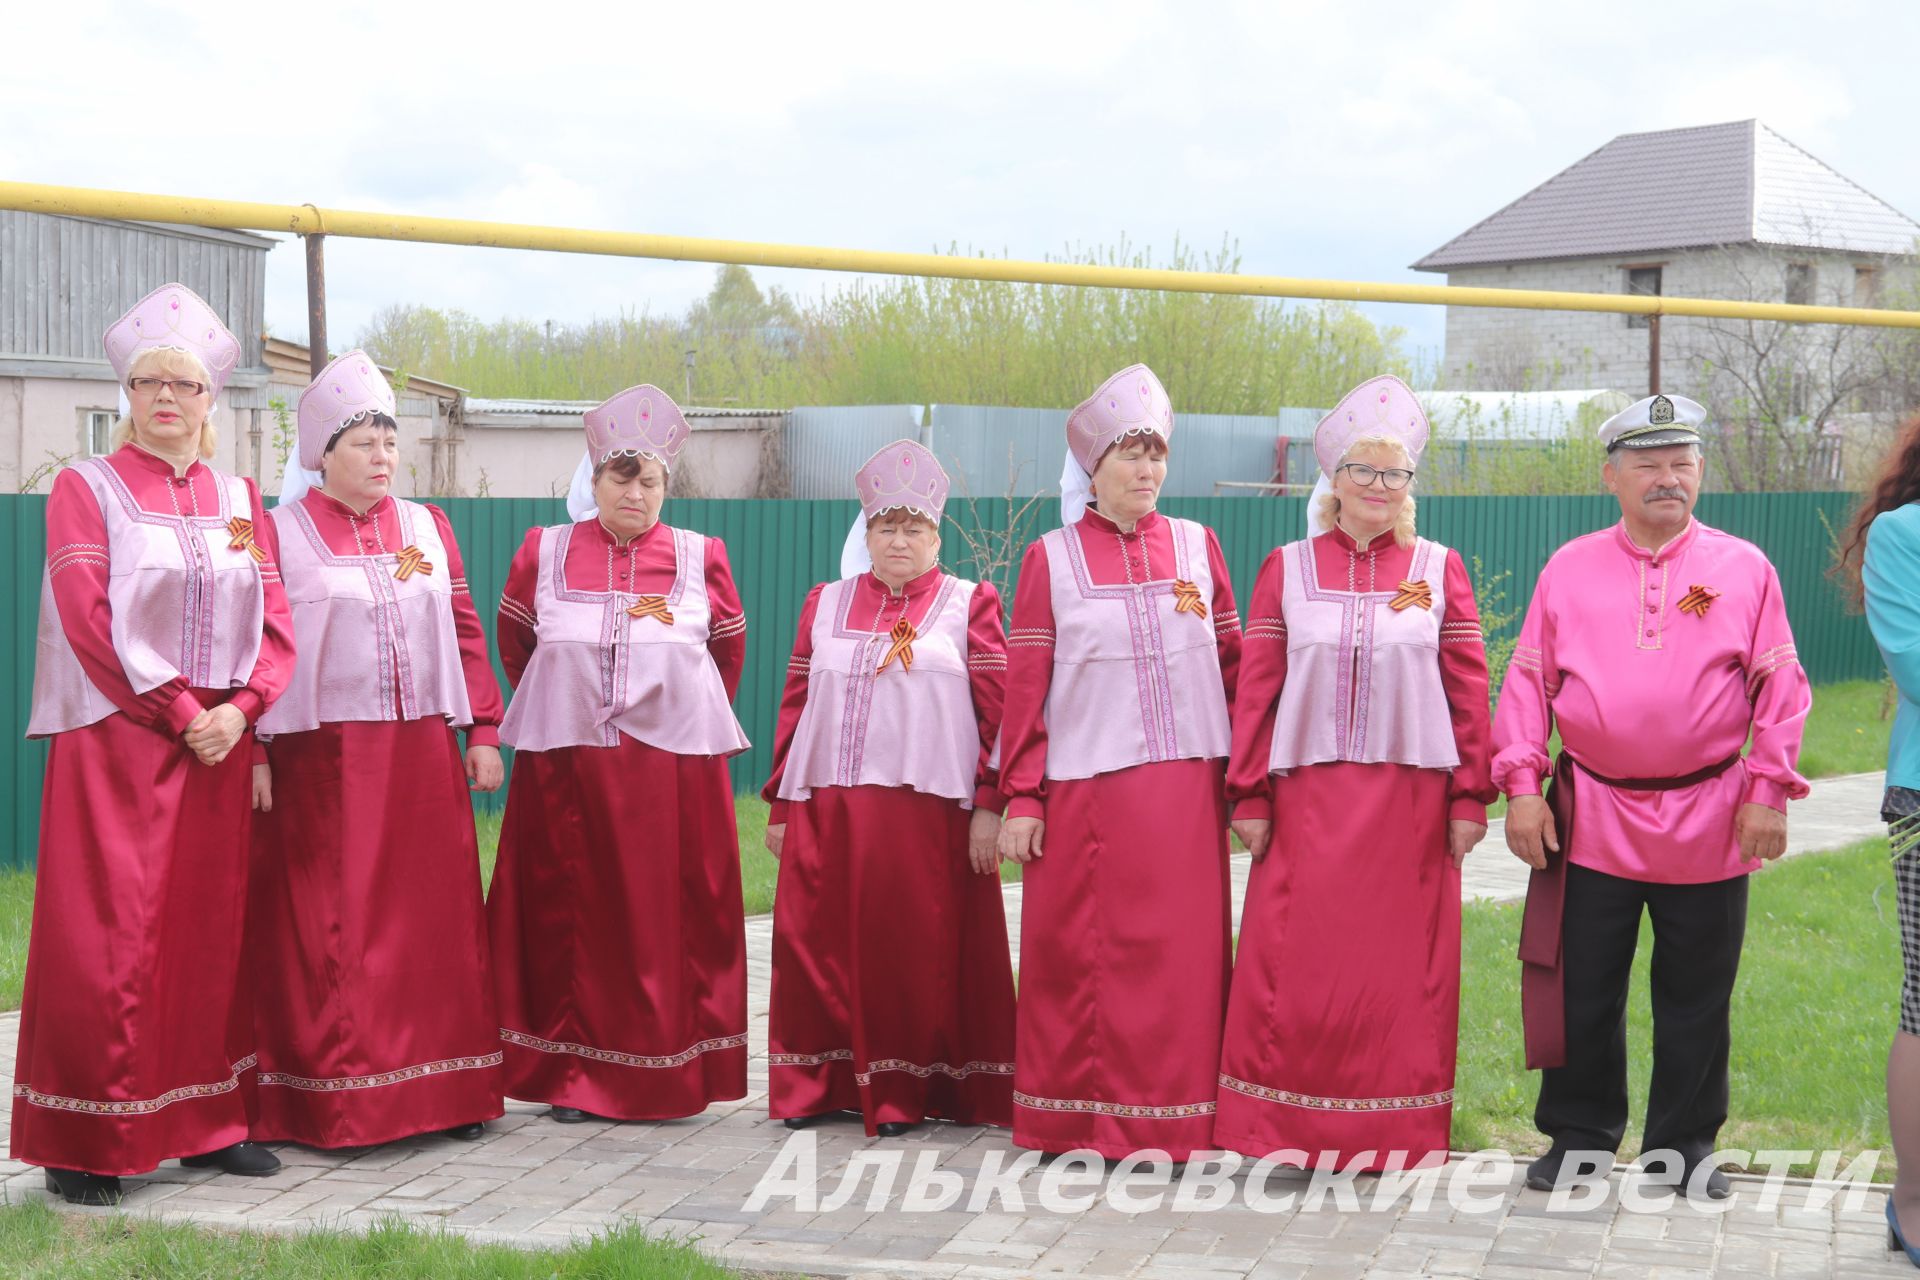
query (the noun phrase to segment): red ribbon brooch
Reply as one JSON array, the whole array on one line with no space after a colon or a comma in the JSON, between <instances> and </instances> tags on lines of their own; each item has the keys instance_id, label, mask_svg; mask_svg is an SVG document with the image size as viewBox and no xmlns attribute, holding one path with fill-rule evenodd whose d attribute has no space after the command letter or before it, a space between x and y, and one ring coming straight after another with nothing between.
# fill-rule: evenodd
<instances>
[{"instance_id":1,"label":"red ribbon brooch","mask_svg":"<svg viewBox=\"0 0 1920 1280\"><path fill-rule=\"evenodd\" d=\"M1190 581L1176 580L1173 585L1175 600L1175 613L1188 612L1203 620L1207 619L1208 611L1197 585Z\"/></svg>"},{"instance_id":2,"label":"red ribbon brooch","mask_svg":"<svg viewBox=\"0 0 1920 1280\"><path fill-rule=\"evenodd\" d=\"M1424 581L1417 582L1403 581L1399 585L1397 593L1389 603L1389 607L1396 611L1402 611L1409 607L1416 606L1431 611L1433 601L1431 585Z\"/></svg>"},{"instance_id":3,"label":"red ribbon brooch","mask_svg":"<svg viewBox=\"0 0 1920 1280\"><path fill-rule=\"evenodd\" d=\"M230 536L229 549L246 551L256 563L264 563L267 558L265 551L254 542L252 521L236 516L231 518L226 528Z\"/></svg>"},{"instance_id":4,"label":"red ribbon brooch","mask_svg":"<svg viewBox=\"0 0 1920 1280\"><path fill-rule=\"evenodd\" d=\"M875 673L883 672L896 657L900 660L904 672L910 672L913 661L912 643L917 637L917 631L904 614L894 625L889 634L891 644Z\"/></svg>"},{"instance_id":5,"label":"red ribbon brooch","mask_svg":"<svg viewBox=\"0 0 1920 1280\"><path fill-rule=\"evenodd\" d=\"M1713 602L1720 597L1721 593L1714 589L1703 585L1691 585L1687 594L1677 605L1680 611L1704 618Z\"/></svg>"},{"instance_id":6,"label":"red ribbon brooch","mask_svg":"<svg viewBox=\"0 0 1920 1280\"><path fill-rule=\"evenodd\" d=\"M394 575L397 580L404 581L417 572L430 576L433 571L433 565L425 560L423 552L416 546L409 545L399 553L399 562Z\"/></svg>"},{"instance_id":7,"label":"red ribbon brooch","mask_svg":"<svg viewBox=\"0 0 1920 1280\"><path fill-rule=\"evenodd\" d=\"M673 626L674 618L668 608L665 597L660 595L643 595L625 611L631 617L637 619L649 617L655 618L665 625Z\"/></svg>"}]
</instances>

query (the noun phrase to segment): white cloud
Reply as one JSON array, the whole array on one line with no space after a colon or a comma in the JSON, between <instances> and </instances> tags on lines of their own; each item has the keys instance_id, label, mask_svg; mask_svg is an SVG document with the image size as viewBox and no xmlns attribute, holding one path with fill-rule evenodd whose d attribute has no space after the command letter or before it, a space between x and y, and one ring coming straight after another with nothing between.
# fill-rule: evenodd
<instances>
[{"instance_id":1,"label":"white cloud","mask_svg":"<svg viewBox=\"0 0 1920 1280\"><path fill-rule=\"evenodd\" d=\"M1891 63L1866 54L1920 43L1920 6L1837 0L1818 11L1782 0L1680 6L1643 0L1598 9L1496 0L1371 4L977 1L966 6L602 3L337 3L318 9L253 3L108 0L93 6L18 5L8 16L9 67L0 81L0 173L18 180L718 237L910 250L954 244L1027 258L1126 237L1164 253L1176 235L1204 248L1236 235L1248 270L1300 276L1403 279L1408 263L1619 133L1758 116L1898 207L1920 214L1920 170L1909 164L1910 91ZM382 305L407 301L561 321L624 310L675 311L707 287L708 266L337 241L328 246L332 338L343 343ZM301 253L290 245L270 254L269 320L279 332L304 332ZM1381 309L1437 344L1436 309ZM763 273L806 296L841 282L820 273Z\"/></svg>"}]
</instances>

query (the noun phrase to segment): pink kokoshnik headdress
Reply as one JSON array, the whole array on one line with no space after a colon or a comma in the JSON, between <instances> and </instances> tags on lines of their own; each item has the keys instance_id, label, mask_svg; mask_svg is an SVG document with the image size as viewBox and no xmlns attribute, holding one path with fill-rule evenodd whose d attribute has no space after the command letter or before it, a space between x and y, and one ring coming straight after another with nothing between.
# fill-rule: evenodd
<instances>
[{"instance_id":1,"label":"pink kokoshnik headdress","mask_svg":"<svg viewBox=\"0 0 1920 1280\"><path fill-rule=\"evenodd\" d=\"M1394 375L1379 375L1355 387L1317 424L1313 437L1314 455L1322 473L1309 499L1307 510L1308 535L1326 532L1318 514L1322 496L1331 492L1332 476L1355 441L1366 436L1382 436L1402 444L1412 461L1417 463L1430 437L1430 422L1413 389Z\"/></svg>"},{"instance_id":2,"label":"pink kokoshnik headdress","mask_svg":"<svg viewBox=\"0 0 1920 1280\"><path fill-rule=\"evenodd\" d=\"M1152 434L1169 444L1175 420L1169 395L1155 374L1144 364L1134 364L1110 376L1093 394L1070 413L1066 422L1067 454L1061 477L1062 525L1077 523L1091 500L1091 476L1105 452L1127 436Z\"/></svg>"},{"instance_id":3,"label":"pink kokoshnik headdress","mask_svg":"<svg viewBox=\"0 0 1920 1280\"><path fill-rule=\"evenodd\" d=\"M585 520L598 509L592 495L592 475L595 468L614 456L648 457L660 462L670 474L692 431L682 410L668 394L653 384L640 384L621 391L584 414L587 450L575 473L569 489L568 508L572 520Z\"/></svg>"},{"instance_id":4,"label":"pink kokoshnik headdress","mask_svg":"<svg viewBox=\"0 0 1920 1280\"><path fill-rule=\"evenodd\" d=\"M321 471L327 447L337 434L374 414L396 418L397 406L394 390L371 357L358 348L334 359L322 369L300 396L297 406L297 451L285 464L278 494L282 503L295 501L321 482Z\"/></svg>"},{"instance_id":5,"label":"pink kokoshnik headdress","mask_svg":"<svg viewBox=\"0 0 1920 1280\"><path fill-rule=\"evenodd\" d=\"M207 371L210 397L216 398L237 366L242 346L203 299L182 284L168 283L146 295L104 332L103 343L108 361L124 389L132 363L144 351L170 348L196 356Z\"/></svg>"},{"instance_id":6,"label":"pink kokoshnik headdress","mask_svg":"<svg viewBox=\"0 0 1920 1280\"><path fill-rule=\"evenodd\" d=\"M904 509L926 517L938 528L951 487L950 478L933 453L915 441L901 439L889 443L872 455L855 473L855 487L862 507L848 534L841 558L842 577L853 577L871 570L872 564L865 540L870 521L885 512Z\"/></svg>"}]
</instances>

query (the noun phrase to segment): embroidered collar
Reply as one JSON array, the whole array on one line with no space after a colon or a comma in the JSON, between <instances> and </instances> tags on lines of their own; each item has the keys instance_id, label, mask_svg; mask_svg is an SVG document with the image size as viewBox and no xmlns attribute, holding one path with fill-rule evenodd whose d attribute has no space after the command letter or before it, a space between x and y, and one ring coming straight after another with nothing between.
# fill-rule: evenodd
<instances>
[{"instance_id":1,"label":"embroidered collar","mask_svg":"<svg viewBox=\"0 0 1920 1280\"><path fill-rule=\"evenodd\" d=\"M350 505L316 487L308 491L309 506L316 512L326 512L344 519L377 519L388 515L395 508L395 501L390 494L377 502L364 513L356 512Z\"/></svg>"},{"instance_id":2,"label":"embroidered collar","mask_svg":"<svg viewBox=\"0 0 1920 1280\"><path fill-rule=\"evenodd\" d=\"M938 588L944 575L942 567L936 562L932 567L908 582L902 592L896 593L872 569L860 576L873 591L884 597L896 599L903 595L910 599L916 599Z\"/></svg>"},{"instance_id":3,"label":"embroidered collar","mask_svg":"<svg viewBox=\"0 0 1920 1280\"><path fill-rule=\"evenodd\" d=\"M115 452L113 456L152 474L168 479L174 479L176 475L173 463L141 446L131 441ZM189 464L182 479L191 479L199 472L210 470L203 459L196 456Z\"/></svg>"},{"instance_id":4,"label":"embroidered collar","mask_svg":"<svg viewBox=\"0 0 1920 1280\"><path fill-rule=\"evenodd\" d=\"M1357 554L1377 553L1398 545L1390 528L1370 539L1367 547L1361 547L1357 539L1336 523L1324 536L1330 536L1336 539L1336 545L1342 549Z\"/></svg>"},{"instance_id":5,"label":"embroidered collar","mask_svg":"<svg viewBox=\"0 0 1920 1280\"><path fill-rule=\"evenodd\" d=\"M657 519L647 530L622 543L601 521L597 513L575 525L576 537L588 538L597 546L612 546L621 551L631 550L636 552L646 546L667 527L663 521Z\"/></svg>"},{"instance_id":6,"label":"embroidered collar","mask_svg":"<svg viewBox=\"0 0 1920 1280\"><path fill-rule=\"evenodd\" d=\"M1090 532L1109 533L1122 533L1117 523L1102 514L1090 505L1080 521L1082 528ZM1134 533L1140 535L1148 534L1164 517L1155 509L1149 512L1136 523Z\"/></svg>"},{"instance_id":7,"label":"embroidered collar","mask_svg":"<svg viewBox=\"0 0 1920 1280\"><path fill-rule=\"evenodd\" d=\"M1614 530L1616 543L1632 558L1651 562L1651 567L1657 568L1672 561L1684 553L1694 539L1701 526L1697 518L1690 517L1686 528L1655 551L1637 545L1628 533L1624 519L1615 525Z\"/></svg>"}]
</instances>

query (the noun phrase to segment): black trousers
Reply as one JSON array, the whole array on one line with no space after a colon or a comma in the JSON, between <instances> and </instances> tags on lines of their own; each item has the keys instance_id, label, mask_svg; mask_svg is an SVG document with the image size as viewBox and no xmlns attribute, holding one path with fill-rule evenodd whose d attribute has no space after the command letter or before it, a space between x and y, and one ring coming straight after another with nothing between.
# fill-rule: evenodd
<instances>
[{"instance_id":1,"label":"black trousers","mask_svg":"<svg viewBox=\"0 0 1920 1280\"><path fill-rule=\"evenodd\" d=\"M1689 1164L1711 1153L1729 1106L1730 1002L1747 920L1748 876L1701 884L1657 884L1621 878L1576 865L1568 865L1563 930L1567 1065L1543 1071L1534 1122L1559 1148L1618 1151L1628 1119L1626 1003L1643 910L1651 916L1653 943L1650 971L1654 1055L1642 1150L1676 1149Z\"/></svg>"}]
</instances>

